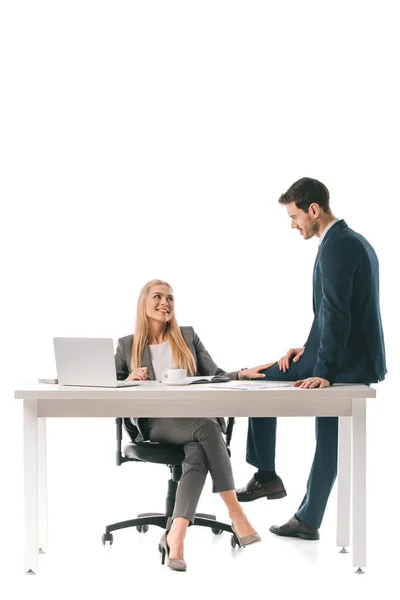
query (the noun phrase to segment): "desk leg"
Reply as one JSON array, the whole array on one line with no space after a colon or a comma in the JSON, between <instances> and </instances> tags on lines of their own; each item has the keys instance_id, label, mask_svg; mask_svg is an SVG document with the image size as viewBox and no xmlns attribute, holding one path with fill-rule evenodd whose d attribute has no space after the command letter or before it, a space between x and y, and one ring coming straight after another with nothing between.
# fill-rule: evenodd
<instances>
[{"instance_id":1,"label":"desk leg","mask_svg":"<svg viewBox=\"0 0 400 600\"><path fill-rule=\"evenodd\" d=\"M350 546L350 526L351 504L351 417L339 417L339 443L338 466L338 490L337 513L337 545L342 547L341 553L347 553L346 546Z\"/></svg>"},{"instance_id":2,"label":"desk leg","mask_svg":"<svg viewBox=\"0 0 400 600\"><path fill-rule=\"evenodd\" d=\"M37 399L31 400L25 399L23 411L24 431L24 507L25 529L25 570L27 574L32 574L36 573L38 564L38 419L37 415L38 403Z\"/></svg>"},{"instance_id":3,"label":"desk leg","mask_svg":"<svg viewBox=\"0 0 400 600\"><path fill-rule=\"evenodd\" d=\"M46 452L46 418L39 418L38 421L38 549L40 555L47 551L47 546L48 542L47 535L47 475Z\"/></svg>"},{"instance_id":4,"label":"desk leg","mask_svg":"<svg viewBox=\"0 0 400 600\"><path fill-rule=\"evenodd\" d=\"M362 568L366 566L366 399L352 399L352 422L353 444L353 458L352 462L353 474L353 566L357 569L356 573L363 573Z\"/></svg>"}]
</instances>

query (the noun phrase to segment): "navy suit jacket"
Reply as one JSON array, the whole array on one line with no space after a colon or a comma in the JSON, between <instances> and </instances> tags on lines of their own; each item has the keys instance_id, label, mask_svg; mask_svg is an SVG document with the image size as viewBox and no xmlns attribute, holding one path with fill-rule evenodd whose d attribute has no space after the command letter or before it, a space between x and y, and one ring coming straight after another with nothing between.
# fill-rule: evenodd
<instances>
[{"instance_id":1,"label":"navy suit jacket","mask_svg":"<svg viewBox=\"0 0 400 600\"><path fill-rule=\"evenodd\" d=\"M313 297L314 319L310 333L305 346L304 354L298 364L300 378L312 376L325 378L332 384L336 382L351 383L373 383L383 380L386 373L385 350L379 303L379 265L375 251L365 238L348 227L344 220L340 220L331 227L323 238L319 248L315 263L313 277Z\"/></svg>"}]
</instances>

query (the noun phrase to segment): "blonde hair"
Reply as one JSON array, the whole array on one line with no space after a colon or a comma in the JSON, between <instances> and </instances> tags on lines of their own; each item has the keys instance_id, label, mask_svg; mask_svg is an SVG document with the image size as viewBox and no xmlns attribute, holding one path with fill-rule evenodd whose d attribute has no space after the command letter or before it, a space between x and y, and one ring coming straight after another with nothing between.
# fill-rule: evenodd
<instances>
[{"instance_id":1,"label":"blonde hair","mask_svg":"<svg viewBox=\"0 0 400 600\"><path fill-rule=\"evenodd\" d=\"M149 327L145 304L151 288L156 285L164 285L168 287L172 290L171 286L166 282L158 279L155 279L148 282L142 289L138 297L136 324L132 349L131 366L131 370L142 366L142 361L144 350L149 341ZM186 343L178 325L174 312L170 321L166 322L166 327L165 334L172 351L173 363L176 368L186 369L187 375L192 376L196 375L197 369L195 358Z\"/></svg>"}]
</instances>

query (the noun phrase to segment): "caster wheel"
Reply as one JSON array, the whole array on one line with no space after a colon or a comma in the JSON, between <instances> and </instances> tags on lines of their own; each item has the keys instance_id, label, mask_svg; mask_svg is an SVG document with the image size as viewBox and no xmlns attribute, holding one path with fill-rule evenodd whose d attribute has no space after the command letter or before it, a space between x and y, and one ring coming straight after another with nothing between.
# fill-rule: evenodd
<instances>
[{"instance_id":1,"label":"caster wheel","mask_svg":"<svg viewBox=\"0 0 400 600\"><path fill-rule=\"evenodd\" d=\"M238 544L236 540L236 538L233 534L231 537L231 544L232 548L235 548Z\"/></svg>"},{"instance_id":2,"label":"caster wheel","mask_svg":"<svg viewBox=\"0 0 400 600\"><path fill-rule=\"evenodd\" d=\"M109 542L111 546L113 543L113 536L110 532L109 534L106 533L102 535L102 542L104 546L107 542Z\"/></svg>"},{"instance_id":3,"label":"caster wheel","mask_svg":"<svg viewBox=\"0 0 400 600\"><path fill-rule=\"evenodd\" d=\"M216 528L212 528L212 530L213 534L218 535L222 534L223 530Z\"/></svg>"},{"instance_id":4,"label":"caster wheel","mask_svg":"<svg viewBox=\"0 0 400 600\"><path fill-rule=\"evenodd\" d=\"M140 525L135 527L139 533L146 533L148 531L149 527L148 525Z\"/></svg>"}]
</instances>

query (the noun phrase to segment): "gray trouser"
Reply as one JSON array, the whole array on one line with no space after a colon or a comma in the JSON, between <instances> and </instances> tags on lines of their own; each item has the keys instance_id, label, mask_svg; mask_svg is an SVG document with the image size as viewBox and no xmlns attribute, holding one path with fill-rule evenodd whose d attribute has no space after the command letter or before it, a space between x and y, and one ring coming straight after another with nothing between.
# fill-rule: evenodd
<instances>
[{"instance_id":1,"label":"gray trouser","mask_svg":"<svg viewBox=\"0 0 400 600\"><path fill-rule=\"evenodd\" d=\"M193 523L198 502L209 470L213 481L213 492L219 492L234 490L234 483L231 464L230 460L219 423L215 419L205 418L156 418L148 419L149 441L183 446L185 457L182 464L182 475L178 487L173 517L185 517Z\"/></svg>"}]
</instances>

